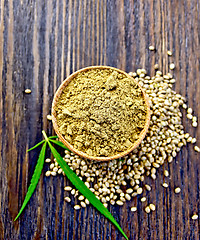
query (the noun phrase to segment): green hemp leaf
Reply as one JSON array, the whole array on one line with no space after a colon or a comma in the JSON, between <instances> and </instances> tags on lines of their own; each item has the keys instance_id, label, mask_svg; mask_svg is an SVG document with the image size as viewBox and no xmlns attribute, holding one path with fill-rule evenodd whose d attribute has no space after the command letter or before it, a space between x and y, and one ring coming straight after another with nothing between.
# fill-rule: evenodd
<instances>
[{"instance_id":1,"label":"green hemp leaf","mask_svg":"<svg viewBox=\"0 0 200 240\"><path fill-rule=\"evenodd\" d=\"M84 183L70 168L68 165L57 151L52 145L51 142L65 149L69 150L63 143L52 139L57 138L57 136L53 136L48 138L45 132L46 131L42 131L43 134L45 139L30 149L29 150L29 151L34 149L42 144L44 144L41 150L35 169L34 173L32 177L30 187L29 185L28 191L25 198L21 208L15 220L19 217L30 199L36 187L40 177L43 168L45 157L46 145L48 144L50 148L53 155L56 159L61 168L64 172L66 176L71 182L89 201L97 210L112 222L119 231L124 237L127 240L128 240L128 238L120 226L105 206L97 199L95 195Z\"/></svg>"}]
</instances>

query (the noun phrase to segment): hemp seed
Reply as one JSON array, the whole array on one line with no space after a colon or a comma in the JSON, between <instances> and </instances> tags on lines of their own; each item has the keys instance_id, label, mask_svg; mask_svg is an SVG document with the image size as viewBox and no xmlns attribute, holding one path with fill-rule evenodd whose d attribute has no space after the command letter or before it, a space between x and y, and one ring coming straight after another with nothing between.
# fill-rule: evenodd
<instances>
[{"instance_id":1,"label":"hemp seed","mask_svg":"<svg viewBox=\"0 0 200 240\"><path fill-rule=\"evenodd\" d=\"M28 94L30 94L32 92L31 89L25 89L25 93Z\"/></svg>"},{"instance_id":2,"label":"hemp seed","mask_svg":"<svg viewBox=\"0 0 200 240\"><path fill-rule=\"evenodd\" d=\"M193 116L192 119L193 122L197 122L197 117L195 116Z\"/></svg>"},{"instance_id":3,"label":"hemp seed","mask_svg":"<svg viewBox=\"0 0 200 240\"><path fill-rule=\"evenodd\" d=\"M169 176L169 172L166 170L164 170L164 176L168 177Z\"/></svg>"},{"instance_id":4,"label":"hemp seed","mask_svg":"<svg viewBox=\"0 0 200 240\"><path fill-rule=\"evenodd\" d=\"M81 207L85 208L86 207L86 203L82 201L80 203Z\"/></svg>"},{"instance_id":5,"label":"hemp seed","mask_svg":"<svg viewBox=\"0 0 200 240\"><path fill-rule=\"evenodd\" d=\"M180 187L176 187L178 188L175 188L175 193L177 194L181 192L181 191Z\"/></svg>"},{"instance_id":6,"label":"hemp seed","mask_svg":"<svg viewBox=\"0 0 200 240\"><path fill-rule=\"evenodd\" d=\"M168 188L168 184L167 183L163 183L162 185L164 188Z\"/></svg>"},{"instance_id":7,"label":"hemp seed","mask_svg":"<svg viewBox=\"0 0 200 240\"><path fill-rule=\"evenodd\" d=\"M155 63L154 68L156 71L159 67L159 65L157 64L156 65Z\"/></svg>"},{"instance_id":8,"label":"hemp seed","mask_svg":"<svg viewBox=\"0 0 200 240\"><path fill-rule=\"evenodd\" d=\"M193 111L192 108L188 108L187 111L188 114L192 114Z\"/></svg>"},{"instance_id":9,"label":"hemp seed","mask_svg":"<svg viewBox=\"0 0 200 240\"><path fill-rule=\"evenodd\" d=\"M71 202L71 199L69 197L65 197L64 200L68 202Z\"/></svg>"},{"instance_id":10,"label":"hemp seed","mask_svg":"<svg viewBox=\"0 0 200 240\"><path fill-rule=\"evenodd\" d=\"M150 47L149 45L149 50L154 51L155 49L155 47L151 45Z\"/></svg>"},{"instance_id":11,"label":"hemp seed","mask_svg":"<svg viewBox=\"0 0 200 240\"><path fill-rule=\"evenodd\" d=\"M64 187L64 190L67 191L71 191L72 189L72 187L68 186Z\"/></svg>"},{"instance_id":12,"label":"hemp seed","mask_svg":"<svg viewBox=\"0 0 200 240\"><path fill-rule=\"evenodd\" d=\"M150 211L151 211L149 206L147 206L146 208L145 206L145 211L146 213L150 213Z\"/></svg>"},{"instance_id":13,"label":"hemp seed","mask_svg":"<svg viewBox=\"0 0 200 240\"><path fill-rule=\"evenodd\" d=\"M133 212L137 211L137 207L131 207L131 211Z\"/></svg>"},{"instance_id":14,"label":"hemp seed","mask_svg":"<svg viewBox=\"0 0 200 240\"><path fill-rule=\"evenodd\" d=\"M75 205L74 208L75 210L79 210L81 208L80 205Z\"/></svg>"},{"instance_id":15,"label":"hemp seed","mask_svg":"<svg viewBox=\"0 0 200 240\"><path fill-rule=\"evenodd\" d=\"M117 205L121 205L125 204L121 201L120 200L116 201Z\"/></svg>"},{"instance_id":16,"label":"hemp seed","mask_svg":"<svg viewBox=\"0 0 200 240\"><path fill-rule=\"evenodd\" d=\"M170 56L172 56L172 52L169 50L168 49L167 54Z\"/></svg>"},{"instance_id":17,"label":"hemp seed","mask_svg":"<svg viewBox=\"0 0 200 240\"><path fill-rule=\"evenodd\" d=\"M47 171L45 174L47 177L51 175L51 171Z\"/></svg>"},{"instance_id":18,"label":"hemp seed","mask_svg":"<svg viewBox=\"0 0 200 240\"><path fill-rule=\"evenodd\" d=\"M146 201L146 197L142 197L140 200L142 201L140 202L145 202Z\"/></svg>"},{"instance_id":19,"label":"hemp seed","mask_svg":"<svg viewBox=\"0 0 200 240\"><path fill-rule=\"evenodd\" d=\"M147 183L145 186L145 187L147 191L151 191L151 185L150 187Z\"/></svg>"},{"instance_id":20,"label":"hemp seed","mask_svg":"<svg viewBox=\"0 0 200 240\"><path fill-rule=\"evenodd\" d=\"M57 172L52 171L51 170L51 175L54 176L58 175L55 173Z\"/></svg>"},{"instance_id":21,"label":"hemp seed","mask_svg":"<svg viewBox=\"0 0 200 240\"><path fill-rule=\"evenodd\" d=\"M187 109L187 106L184 102L182 106L184 109Z\"/></svg>"},{"instance_id":22,"label":"hemp seed","mask_svg":"<svg viewBox=\"0 0 200 240\"><path fill-rule=\"evenodd\" d=\"M191 217L193 221L194 220L197 220L198 219L198 215L196 214L195 214Z\"/></svg>"},{"instance_id":23,"label":"hemp seed","mask_svg":"<svg viewBox=\"0 0 200 240\"><path fill-rule=\"evenodd\" d=\"M50 122L52 120L52 116L51 115L47 115L47 118Z\"/></svg>"},{"instance_id":24,"label":"hemp seed","mask_svg":"<svg viewBox=\"0 0 200 240\"><path fill-rule=\"evenodd\" d=\"M196 143L196 138L192 138L191 143L193 143L191 144Z\"/></svg>"},{"instance_id":25,"label":"hemp seed","mask_svg":"<svg viewBox=\"0 0 200 240\"><path fill-rule=\"evenodd\" d=\"M149 208L153 211L155 211L156 208L154 204L150 203L152 204L149 204Z\"/></svg>"},{"instance_id":26,"label":"hemp seed","mask_svg":"<svg viewBox=\"0 0 200 240\"><path fill-rule=\"evenodd\" d=\"M197 152L200 152L200 148L198 146L194 146L194 150Z\"/></svg>"},{"instance_id":27,"label":"hemp seed","mask_svg":"<svg viewBox=\"0 0 200 240\"><path fill-rule=\"evenodd\" d=\"M198 123L197 125L197 122L193 121L195 122L192 122L192 126L194 127L197 127Z\"/></svg>"},{"instance_id":28,"label":"hemp seed","mask_svg":"<svg viewBox=\"0 0 200 240\"><path fill-rule=\"evenodd\" d=\"M170 64L170 68L172 71L175 67L175 64L173 63Z\"/></svg>"},{"instance_id":29,"label":"hemp seed","mask_svg":"<svg viewBox=\"0 0 200 240\"><path fill-rule=\"evenodd\" d=\"M186 116L187 118L191 120L193 117L192 115L188 113Z\"/></svg>"},{"instance_id":30,"label":"hemp seed","mask_svg":"<svg viewBox=\"0 0 200 240\"><path fill-rule=\"evenodd\" d=\"M137 190L137 194L142 194L143 190L140 186Z\"/></svg>"},{"instance_id":31,"label":"hemp seed","mask_svg":"<svg viewBox=\"0 0 200 240\"><path fill-rule=\"evenodd\" d=\"M46 163L50 163L51 161L50 157L49 159L48 157L45 161Z\"/></svg>"}]
</instances>

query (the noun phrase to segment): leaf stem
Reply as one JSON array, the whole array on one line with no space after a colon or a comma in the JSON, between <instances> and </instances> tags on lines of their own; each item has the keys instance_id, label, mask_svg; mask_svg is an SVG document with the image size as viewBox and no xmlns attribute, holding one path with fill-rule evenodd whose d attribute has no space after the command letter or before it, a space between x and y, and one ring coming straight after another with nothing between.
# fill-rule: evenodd
<instances>
[{"instance_id":1,"label":"leaf stem","mask_svg":"<svg viewBox=\"0 0 200 240\"><path fill-rule=\"evenodd\" d=\"M42 130L42 133L46 141L49 142L48 138L44 130Z\"/></svg>"}]
</instances>

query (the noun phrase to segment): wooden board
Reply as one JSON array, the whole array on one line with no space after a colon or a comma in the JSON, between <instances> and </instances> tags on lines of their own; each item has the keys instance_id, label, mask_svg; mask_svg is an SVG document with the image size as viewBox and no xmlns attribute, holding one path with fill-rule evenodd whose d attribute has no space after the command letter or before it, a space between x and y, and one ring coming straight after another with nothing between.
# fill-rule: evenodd
<instances>
[{"instance_id":1,"label":"wooden board","mask_svg":"<svg viewBox=\"0 0 200 240\"><path fill-rule=\"evenodd\" d=\"M64 202L64 193L63 188L67 181L62 177L46 178L44 173L49 167L45 165L42 176L35 192L23 214L17 222L13 221L24 199L36 162L39 149L27 155L26 150L42 139L41 129L46 130L48 134L52 134L52 124L45 118L50 112L53 96L60 83L72 72L86 66L95 65L108 65L119 68L128 72L141 68L146 68L149 74L153 74L155 62L159 64L161 70L166 74L170 62L175 62L176 66L174 73L176 79L175 90L180 93L188 99L188 103L194 110L195 115L200 119L200 47L200 27L199 0L153 0L92 0L51 0L0 0L0 159L0 239L75 239L102 239L123 239L117 230L91 206L76 212L71 205ZM148 201L156 204L156 211L148 216L143 209L144 205L137 198L121 207L113 206L108 208L120 224L130 239L199 239L200 228L199 220L195 221L191 220L191 215L195 212L199 214L200 206L199 202L200 194L200 155L194 152L191 144L182 149L173 163L164 165L158 172L156 182L146 177L145 182L152 186L152 191L147 195ZM197 138L200 146L200 127L193 129L184 114L183 121L185 130ZM170 173L169 188L165 190L161 185L164 179L163 174L163 169L168 169ZM178 196L174 194L175 186L180 186L182 190ZM138 211L134 213L130 212L130 206L137 205ZM156 46L156 53L148 50L149 45ZM169 58L165 52L169 49L173 51L173 56ZM25 88L30 88L33 92L29 95L24 93Z\"/></svg>"}]
</instances>

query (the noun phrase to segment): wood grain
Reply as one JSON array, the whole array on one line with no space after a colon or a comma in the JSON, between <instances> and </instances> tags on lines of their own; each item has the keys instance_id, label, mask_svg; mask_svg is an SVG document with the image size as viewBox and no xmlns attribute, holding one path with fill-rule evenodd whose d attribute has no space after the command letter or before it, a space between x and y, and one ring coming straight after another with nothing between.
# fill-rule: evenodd
<instances>
[{"instance_id":1,"label":"wood grain","mask_svg":"<svg viewBox=\"0 0 200 240\"><path fill-rule=\"evenodd\" d=\"M45 118L49 114L54 93L62 81L72 72L91 65L107 65L119 68L128 72L145 67L150 75L154 73L154 64L158 63L161 70L165 73L169 71L169 63L174 62L176 67L173 73L176 79L175 90L187 98L189 106L193 108L196 116L200 119L200 27L199 0L168 0L126 0L121 1L107 0L54 0L50 1L36 0L0 0L0 159L0 239L91 239L95 240L112 239L123 239L117 230L91 206L76 212L72 206L77 200L72 199L72 204L67 204L63 201L65 194L63 188L68 181L62 177L46 178L44 173L49 167L46 165L36 190L23 214L17 222L12 222L23 202L36 162L39 149L27 155L26 150L42 139L41 129L44 129L48 134L52 134L52 123ZM147 196L148 202L156 203L156 211L148 215L143 211L144 205L136 198L126 203L123 207L109 206L111 212L122 227L130 239L173 239L181 239L198 240L200 236L200 222L191 220L191 215L195 213L200 214L200 155L194 152L192 145L188 146L182 149L172 164L165 163L163 167L159 169L156 181L146 177L145 182L152 186L152 191L143 193ZM183 113L183 123L186 131L198 139L197 144L200 145L200 127L193 129ZM163 189L161 184L164 180L163 169L168 169L170 173L169 189ZM175 186L180 186L182 190L178 196L174 194ZM130 212L130 207L134 205L138 206L138 211L134 213ZM149 45L156 46L156 53L148 50ZM29 95L24 93L25 88L30 88L33 92ZM174 53L170 58L165 52L169 49Z\"/></svg>"}]
</instances>

